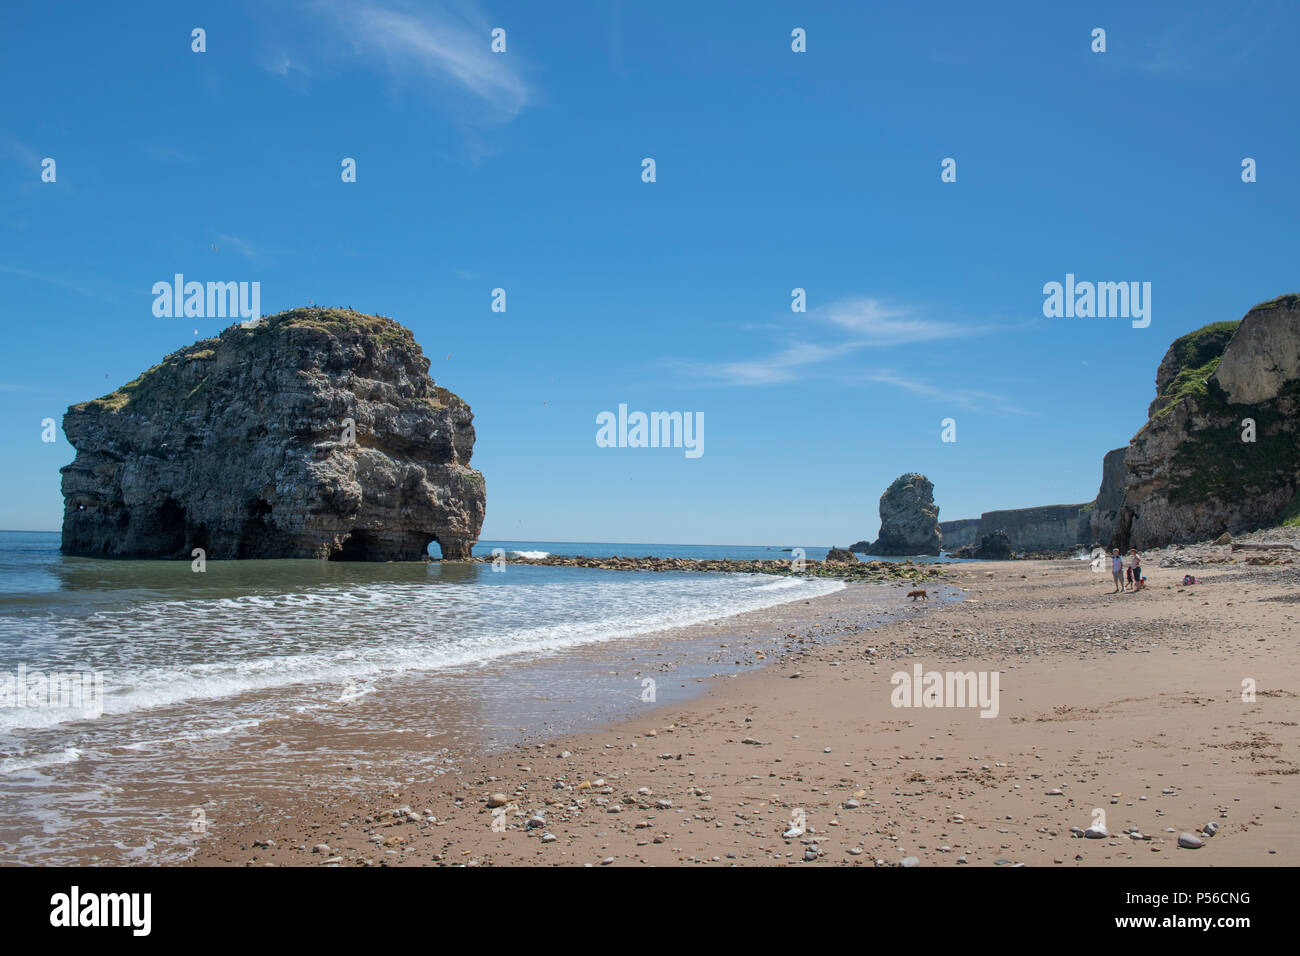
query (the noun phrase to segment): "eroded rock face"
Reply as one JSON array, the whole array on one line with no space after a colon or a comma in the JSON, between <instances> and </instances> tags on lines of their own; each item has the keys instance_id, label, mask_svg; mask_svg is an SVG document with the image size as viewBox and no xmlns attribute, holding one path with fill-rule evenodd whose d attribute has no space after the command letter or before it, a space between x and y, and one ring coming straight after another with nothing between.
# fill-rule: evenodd
<instances>
[{"instance_id":1,"label":"eroded rock face","mask_svg":"<svg viewBox=\"0 0 1300 956\"><path fill-rule=\"evenodd\" d=\"M1217 323L1176 340L1162 364L1151 418L1132 440L1125 456L1126 482L1111 544L1142 549L1214 538L1221 534L1265 526L1291 516L1297 509L1297 477L1300 462L1300 295L1289 295L1255 307L1238 323ZM1242 440L1248 434L1247 419L1253 422L1254 441Z\"/></svg>"},{"instance_id":2,"label":"eroded rock face","mask_svg":"<svg viewBox=\"0 0 1300 956\"><path fill-rule=\"evenodd\" d=\"M829 549L824 561L827 563L859 563L856 556L852 551L833 546Z\"/></svg>"},{"instance_id":3,"label":"eroded rock face","mask_svg":"<svg viewBox=\"0 0 1300 956\"><path fill-rule=\"evenodd\" d=\"M879 506L881 523L878 539L870 545L870 553L882 555L938 554L943 543L938 520L939 507L934 502L932 482L922 474L910 473L901 476L893 482L881 497Z\"/></svg>"},{"instance_id":4,"label":"eroded rock face","mask_svg":"<svg viewBox=\"0 0 1300 956\"><path fill-rule=\"evenodd\" d=\"M1300 379L1300 312L1296 306L1300 296L1294 296L1269 307L1260 307L1248 314L1224 351L1213 378L1222 389L1227 402L1235 404L1249 404L1266 402L1275 398L1288 384Z\"/></svg>"},{"instance_id":5,"label":"eroded rock face","mask_svg":"<svg viewBox=\"0 0 1300 956\"><path fill-rule=\"evenodd\" d=\"M445 558L468 558L485 516L483 475L469 467L475 436L469 405L428 377L429 362L409 331L390 319L334 309L298 309L223 331L220 336L180 349L115 393L68 409L63 430L78 454L62 471L65 502L62 549L74 555L179 557L201 547L210 558L327 558L361 560L417 560L436 539Z\"/></svg>"},{"instance_id":6,"label":"eroded rock face","mask_svg":"<svg viewBox=\"0 0 1300 956\"><path fill-rule=\"evenodd\" d=\"M1124 489L1127 473L1124 462L1128 450L1126 446L1106 453L1103 460L1103 475L1098 494L1089 512L1089 541L1106 547L1111 541L1120 509L1123 503Z\"/></svg>"}]
</instances>

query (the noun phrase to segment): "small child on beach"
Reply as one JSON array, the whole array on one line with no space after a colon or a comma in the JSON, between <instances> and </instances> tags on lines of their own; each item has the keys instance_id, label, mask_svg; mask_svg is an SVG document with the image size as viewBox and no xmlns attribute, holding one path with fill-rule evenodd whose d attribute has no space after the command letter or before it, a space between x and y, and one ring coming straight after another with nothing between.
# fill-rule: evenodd
<instances>
[{"instance_id":1,"label":"small child on beach","mask_svg":"<svg viewBox=\"0 0 1300 956\"><path fill-rule=\"evenodd\" d=\"M1127 584L1132 586L1133 591L1137 591L1141 580L1141 576L1140 557L1135 548L1131 548L1126 561L1127 567Z\"/></svg>"}]
</instances>

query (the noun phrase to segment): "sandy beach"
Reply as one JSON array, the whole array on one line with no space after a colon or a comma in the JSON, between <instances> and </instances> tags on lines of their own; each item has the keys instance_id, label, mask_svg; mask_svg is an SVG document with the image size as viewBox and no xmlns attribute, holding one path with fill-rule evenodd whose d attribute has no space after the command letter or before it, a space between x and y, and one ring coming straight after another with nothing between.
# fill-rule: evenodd
<instances>
[{"instance_id":1,"label":"sandy beach","mask_svg":"<svg viewBox=\"0 0 1300 956\"><path fill-rule=\"evenodd\" d=\"M661 638L668 643L704 636L725 643L728 668L689 700L643 704L643 713L591 732L554 735L460 760L451 769L364 797L314 790L263 815L214 825L189 862L199 865L787 865L1274 866L1300 863L1300 802L1296 782L1300 728L1296 558L1206 545L1147 554L1147 590L1113 595L1110 577L1081 561L1000 561L951 565L927 588L952 600L907 601L906 587L851 584L837 593L714 622ZM982 716L979 706L898 707L894 673L912 675L917 664L923 672L973 672L998 681L996 716ZM1179 847L1181 834L1196 836L1200 848ZM1099 824L1107 836L1081 835ZM739 659L765 666L737 670ZM1183 587L1188 572L1201 583Z\"/></svg>"}]
</instances>

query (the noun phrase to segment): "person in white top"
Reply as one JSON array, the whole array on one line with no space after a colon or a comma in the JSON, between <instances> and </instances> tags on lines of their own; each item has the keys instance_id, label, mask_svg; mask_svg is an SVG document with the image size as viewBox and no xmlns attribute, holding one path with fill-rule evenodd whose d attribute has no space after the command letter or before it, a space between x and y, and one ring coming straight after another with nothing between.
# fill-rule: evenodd
<instances>
[{"instance_id":1,"label":"person in white top","mask_svg":"<svg viewBox=\"0 0 1300 956\"><path fill-rule=\"evenodd\" d=\"M1141 566L1140 557L1136 549L1130 549L1126 560L1127 572L1127 583L1131 585L1134 592L1141 587Z\"/></svg>"},{"instance_id":2,"label":"person in white top","mask_svg":"<svg viewBox=\"0 0 1300 956\"><path fill-rule=\"evenodd\" d=\"M1118 548L1113 550L1111 562L1112 566L1112 575L1115 587L1112 593L1119 593L1123 588L1123 561Z\"/></svg>"}]
</instances>

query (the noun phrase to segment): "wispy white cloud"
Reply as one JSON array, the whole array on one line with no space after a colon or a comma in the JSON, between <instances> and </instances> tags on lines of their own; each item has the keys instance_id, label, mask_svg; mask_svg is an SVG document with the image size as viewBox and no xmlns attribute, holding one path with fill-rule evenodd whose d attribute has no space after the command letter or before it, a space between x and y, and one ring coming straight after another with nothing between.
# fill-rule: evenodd
<instances>
[{"instance_id":1,"label":"wispy white cloud","mask_svg":"<svg viewBox=\"0 0 1300 956\"><path fill-rule=\"evenodd\" d=\"M813 319L824 321L851 334L858 345L875 345L884 346L945 339L977 334L981 329L956 323L933 320L919 316L914 309L887 305L874 298L848 298L833 303L821 309L815 309L809 314Z\"/></svg>"},{"instance_id":2,"label":"wispy white cloud","mask_svg":"<svg viewBox=\"0 0 1300 956\"><path fill-rule=\"evenodd\" d=\"M261 257L257 249L249 242L231 235L222 234L217 236L218 242L251 260L258 261ZM216 251L221 251L219 246Z\"/></svg>"},{"instance_id":3,"label":"wispy white cloud","mask_svg":"<svg viewBox=\"0 0 1300 956\"><path fill-rule=\"evenodd\" d=\"M981 390L938 386L912 378L891 370L878 370L861 375L862 380L890 385L913 394L954 403L967 409L999 412L1005 414L1027 415L1031 413L1015 405L1004 396Z\"/></svg>"},{"instance_id":4,"label":"wispy white cloud","mask_svg":"<svg viewBox=\"0 0 1300 956\"><path fill-rule=\"evenodd\" d=\"M89 298L101 301L113 301L112 299L96 291L57 276L47 275L23 268L0 264L0 272L60 287L72 291Z\"/></svg>"},{"instance_id":5,"label":"wispy white cloud","mask_svg":"<svg viewBox=\"0 0 1300 956\"><path fill-rule=\"evenodd\" d=\"M677 363L679 369L690 376L711 380L714 384L737 385L761 385L776 384L798 380L807 367L838 357L846 353L845 346L825 346L810 344L797 344L768 357L752 360L712 363Z\"/></svg>"},{"instance_id":6,"label":"wispy white cloud","mask_svg":"<svg viewBox=\"0 0 1300 956\"><path fill-rule=\"evenodd\" d=\"M990 326L928 318L920 309L884 303L874 298L852 297L809 312L797 330L804 340L786 344L770 354L750 359L709 362L670 362L680 374L700 383L727 386L759 386L787 384L815 377L851 387L872 383L890 386L917 396L950 402L960 407L1007 414L1029 414L1000 394L954 386L938 386L896 370L876 367L852 368L836 361L895 346L955 339L993 331ZM808 336L828 332L834 337L827 341L807 341ZM750 329L769 329L771 325L746 325Z\"/></svg>"},{"instance_id":7,"label":"wispy white cloud","mask_svg":"<svg viewBox=\"0 0 1300 956\"><path fill-rule=\"evenodd\" d=\"M13 139L9 139L8 144L10 153L24 166L36 169L40 168L43 157L38 151L26 143Z\"/></svg>"},{"instance_id":8,"label":"wispy white cloud","mask_svg":"<svg viewBox=\"0 0 1300 956\"><path fill-rule=\"evenodd\" d=\"M1228 16L1219 4L1204 2L1181 7L1164 21L1167 25L1144 43L1145 55L1134 58L1133 62L1141 69L1154 74L1196 74L1203 79L1214 75L1227 75L1249 69L1271 44L1286 44L1282 47L1288 54L1293 45L1289 40L1294 31L1287 4L1278 2L1266 3Z\"/></svg>"},{"instance_id":9,"label":"wispy white cloud","mask_svg":"<svg viewBox=\"0 0 1300 956\"><path fill-rule=\"evenodd\" d=\"M274 73L282 77L288 77L291 72L296 71L308 76L310 72L302 63L292 58L287 52L281 50L264 57L261 62L261 66L269 72Z\"/></svg>"},{"instance_id":10,"label":"wispy white cloud","mask_svg":"<svg viewBox=\"0 0 1300 956\"><path fill-rule=\"evenodd\" d=\"M734 361L675 363L683 373L717 384L736 385L764 385L796 381L812 373L815 367L868 349L935 341L979 334L988 329L981 326L929 319L913 308L886 304L875 298L853 297L840 300L809 312L797 331L803 336L839 332L838 340L818 342L800 341L785 346L774 353L760 358ZM750 325L746 329L783 328L788 331L790 326Z\"/></svg>"},{"instance_id":11,"label":"wispy white cloud","mask_svg":"<svg viewBox=\"0 0 1300 956\"><path fill-rule=\"evenodd\" d=\"M532 91L516 69L518 61L513 53L496 54L490 50L492 25L468 4L457 4L454 11L449 5L438 2L410 5L392 0L316 0L305 8L363 59L380 60L393 77L400 80L430 82L468 92L478 110L488 110L491 118L502 122L516 116L532 99ZM292 70L307 72L300 58L280 51L263 62L265 68L284 77Z\"/></svg>"},{"instance_id":12,"label":"wispy white cloud","mask_svg":"<svg viewBox=\"0 0 1300 956\"><path fill-rule=\"evenodd\" d=\"M149 145L144 148L151 154L161 157L186 162L194 162L196 157L171 145L161 144L163 145Z\"/></svg>"}]
</instances>

